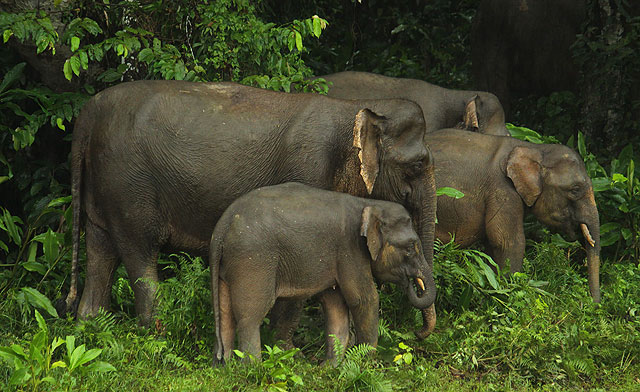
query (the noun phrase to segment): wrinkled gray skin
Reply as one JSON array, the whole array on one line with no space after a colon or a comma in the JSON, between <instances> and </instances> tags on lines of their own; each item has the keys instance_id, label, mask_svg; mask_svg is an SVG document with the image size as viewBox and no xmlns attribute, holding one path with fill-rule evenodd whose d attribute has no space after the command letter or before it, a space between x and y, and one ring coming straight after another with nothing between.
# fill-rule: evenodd
<instances>
[{"instance_id":1,"label":"wrinkled gray skin","mask_svg":"<svg viewBox=\"0 0 640 392\"><path fill-rule=\"evenodd\" d=\"M152 316L158 252L184 251L206 257L214 224L233 200L255 188L293 181L361 196L400 202L410 211L423 245L426 260L432 263L435 210L435 189L429 151L423 143L424 121L420 108L412 102L401 100L344 101L314 94L285 94L228 83L194 83L175 81L141 81L121 84L100 92L85 105L76 123L72 146L72 182L74 233L71 286L66 305L71 309L76 300L77 266L81 220L86 229L87 269L85 286L78 308L79 317L94 316L100 307L109 308L113 273L120 261L124 262L135 296L135 308L142 324L149 324Z\"/></svg>"},{"instance_id":2,"label":"wrinkled gray skin","mask_svg":"<svg viewBox=\"0 0 640 392\"><path fill-rule=\"evenodd\" d=\"M321 76L334 84L329 89L328 96L346 99L377 99L400 98L412 100L420 106L424 114L426 126L426 132L430 132L445 128L462 128L473 131L489 134L511 136L505 126L505 116L502 106L496 96L490 93L481 91L457 90L443 88L421 80L389 77L377 74L362 72L347 71Z\"/></svg>"},{"instance_id":3,"label":"wrinkled gray skin","mask_svg":"<svg viewBox=\"0 0 640 392\"><path fill-rule=\"evenodd\" d=\"M377 346L379 301L374 278L397 284L406 292L409 302L420 310L432 306L436 294L431 265L424 258L420 241L412 226L411 215L400 205L392 202L361 198L342 193L322 190L298 183L287 183L254 190L234 201L218 221L212 235L209 258L212 282L212 300L215 315L217 341L216 360L229 359L233 352L236 329L240 350L260 359L260 324L277 298L303 299L321 293L326 322L327 360L334 365L339 356L334 351L333 335L346 347L349 336L349 311L352 315L357 342ZM415 292L422 285L425 289L421 296Z\"/></svg>"},{"instance_id":4,"label":"wrinkled gray skin","mask_svg":"<svg viewBox=\"0 0 640 392\"><path fill-rule=\"evenodd\" d=\"M578 68L574 63L570 48L580 30L580 26L586 16L586 0L484 0L480 4L472 25L471 39L473 70L476 87L496 94L508 115L512 98L532 94L545 95L554 91L575 90L577 86Z\"/></svg>"},{"instance_id":5,"label":"wrinkled gray skin","mask_svg":"<svg viewBox=\"0 0 640 392\"><path fill-rule=\"evenodd\" d=\"M449 241L453 233L456 243L467 246L477 241L485 243L491 255L500 267L504 267L509 259L511 272L521 271L525 245L523 224L524 214L530 213L551 230L559 233L568 241L582 239L587 255L588 278L590 291L595 302L600 302L599 279L600 228L598 212L594 197L591 181L587 174L582 158L573 150L563 145L547 144L535 144L508 137L501 137L454 130L444 130L426 135L426 140L437 163L436 172L436 184L438 188L447 186L460 190L465 196L457 200L443 195L438 198L436 237L444 242ZM584 234L582 223L590 234Z\"/></svg>"}]
</instances>

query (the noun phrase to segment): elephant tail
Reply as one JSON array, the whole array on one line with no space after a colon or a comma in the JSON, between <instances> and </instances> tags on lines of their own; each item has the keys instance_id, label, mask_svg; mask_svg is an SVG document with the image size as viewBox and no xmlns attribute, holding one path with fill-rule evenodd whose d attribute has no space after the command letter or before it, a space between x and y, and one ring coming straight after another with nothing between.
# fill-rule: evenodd
<instances>
[{"instance_id":1,"label":"elephant tail","mask_svg":"<svg viewBox=\"0 0 640 392\"><path fill-rule=\"evenodd\" d=\"M73 134L71 157L71 173L72 181L71 185L72 205L72 249L71 278L69 291L65 301L65 311L75 314L78 304L78 266L80 239L82 208L82 185L84 174L85 156L88 143L95 119L95 114L93 108L93 100L86 104L75 123Z\"/></svg>"},{"instance_id":2,"label":"elephant tail","mask_svg":"<svg viewBox=\"0 0 640 392\"><path fill-rule=\"evenodd\" d=\"M222 216L217 223L212 234L209 251L209 258L211 278L211 288L212 302L214 313L215 328L216 334L216 346L214 361L216 363L222 363L224 356L224 350L221 331L221 314L219 288L219 282L220 264L222 260L223 250L223 243L230 224L232 215L229 208Z\"/></svg>"}]
</instances>

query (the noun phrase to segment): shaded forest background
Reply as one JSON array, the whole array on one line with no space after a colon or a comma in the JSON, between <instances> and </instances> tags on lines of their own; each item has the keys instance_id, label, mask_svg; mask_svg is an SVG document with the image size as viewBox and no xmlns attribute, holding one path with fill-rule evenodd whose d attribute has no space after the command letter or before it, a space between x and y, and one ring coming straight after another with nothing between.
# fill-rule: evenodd
<instances>
[{"instance_id":1,"label":"shaded forest background","mask_svg":"<svg viewBox=\"0 0 640 392\"><path fill-rule=\"evenodd\" d=\"M188 382L187 370L198 369L199 382L214 370L206 369L211 330L205 268L186 256L166 257L162 267L172 271L161 292L159 314L165 329L153 337L141 332L131 341L108 314L79 327L59 316L50 303L63 297L68 285L71 240L69 151L74 119L87 99L102 89L127 80L170 79L201 81L232 81L277 90L327 91L324 82L308 82L307 78L348 69L424 80L448 88L478 89L473 70L481 59L473 53L471 33L480 1L414 0L402 2L367 0L73 1L0 1L0 208L0 303L1 344L7 347L32 339L44 328L32 318L38 308L60 335L67 334L103 350L102 357L135 381L126 381L109 374L72 373L70 361L63 376L55 376L60 388L72 387L82 378L92 386L117 381L120 386L153 390L154 383L144 381L144 372L168 365ZM586 161L601 214L603 307L594 307L586 293L583 254L577 243L568 243L531 221L527 225L529 244L524 274L506 278L482 267L485 257L481 252L455 249L451 244L440 246L438 308L443 311L439 333L426 343L415 342L409 332L416 317L393 292L383 292L383 309L393 309L381 324L381 361L354 352L348 358L355 376L340 370L313 370L290 363L290 354L269 353L277 369L284 369L284 387L299 388L296 372L319 375L342 387L358 391L358 380L406 386L435 382L428 373L452 380L482 380L483 388L515 377L514 389L548 385L552 388L635 385L634 370L639 370L640 252L640 183L634 173L639 149L640 11L637 4L620 0L587 0L576 40L569 50L576 81L568 90L526 88L526 82L510 91L508 121L535 130L528 140L565 143L577 149ZM235 386L256 383L267 389L283 380L266 369L248 368L216 374ZM113 301L121 322L133 330L131 291L122 268L115 278ZM321 345L315 320L303 318L301 341L312 341L302 350L313 364ZM149 367L124 371L123 352L131 358L149 357ZM15 386L38 377L15 378L15 361L0 374ZM518 47L521 61L527 61L528 47ZM386 368L383 379L377 379L375 368ZM44 341L52 344L53 329Z\"/></svg>"}]
</instances>

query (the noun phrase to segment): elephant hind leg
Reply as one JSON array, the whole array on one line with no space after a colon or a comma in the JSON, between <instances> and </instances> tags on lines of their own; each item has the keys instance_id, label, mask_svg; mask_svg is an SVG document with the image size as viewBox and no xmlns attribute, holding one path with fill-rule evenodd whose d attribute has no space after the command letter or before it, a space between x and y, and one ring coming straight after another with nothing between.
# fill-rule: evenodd
<instances>
[{"instance_id":1,"label":"elephant hind leg","mask_svg":"<svg viewBox=\"0 0 640 392\"><path fill-rule=\"evenodd\" d=\"M234 343L236 326L232 310L230 288L221 278L218 281L220 318L220 327L219 329L221 336L220 336L222 344L223 357L226 361L230 358L234 349Z\"/></svg>"},{"instance_id":2,"label":"elephant hind leg","mask_svg":"<svg viewBox=\"0 0 640 392\"><path fill-rule=\"evenodd\" d=\"M129 281L133 289L135 310L140 324L148 327L152 322L158 280L157 260L159 252L159 243L158 234L138 226L121 223L116 226L121 229L113 236L120 255L127 271Z\"/></svg>"},{"instance_id":3,"label":"elephant hind leg","mask_svg":"<svg viewBox=\"0 0 640 392\"><path fill-rule=\"evenodd\" d=\"M87 265L85 285L78 308L78 318L85 318L95 316L100 308L109 309L110 305L111 290L113 281L113 274L118 264L119 259L118 254L110 236L106 231L94 224L89 220L87 220L86 227L86 241Z\"/></svg>"},{"instance_id":4,"label":"elephant hind leg","mask_svg":"<svg viewBox=\"0 0 640 392\"><path fill-rule=\"evenodd\" d=\"M252 355L256 360L261 361L261 351L260 328L263 319L274 304L276 299L275 290L275 277L270 279L257 273L253 276L244 274L235 281L229 281L231 297L231 306L233 310L233 314L237 326L238 344L241 351ZM262 276L262 279L256 278Z\"/></svg>"}]
</instances>

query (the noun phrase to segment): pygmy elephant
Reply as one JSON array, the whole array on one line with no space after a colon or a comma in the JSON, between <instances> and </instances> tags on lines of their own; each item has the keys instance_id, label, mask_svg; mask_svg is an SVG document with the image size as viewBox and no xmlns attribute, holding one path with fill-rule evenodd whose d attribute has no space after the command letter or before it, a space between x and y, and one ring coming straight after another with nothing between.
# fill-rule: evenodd
<instances>
[{"instance_id":1,"label":"pygmy elephant","mask_svg":"<svg viewBox=\"0 0 640 392\"><path fill-rule=\"evenodd\" d=\"M349 312L352 316L358 343L367 343L375 347L378 339L378 295L374 278L395 283L405 291L411 304L420 309L430 308L435 298L435 287L431 267L424 258L421 242L412 226L411 215L400 205L392 202L360 198L343 193L322 190L298 183L288 183L255 189L230 204L216 225L211 240L209 261L212 281L212 300L215 315L217 341L216 360L228 359L233 351L236 328L240 350L260 358L260 323L278 298L305 298L321 293L326 322L327 360L335 362L333 338L337 338L346 347L349 336ZM420 286L422 296L415 293Z\"/></svg>"},{"instance_id":2,"label":"pygmy elephant","mask_svg":"<svg viewBox=\"0 0 640 392\"><path fill-rule=\"evenodd\" d=\"M582 237L587 256L589 289L595 302L599 302L600 229L598 212L590 179L587 174L583 160L577 153L564 145L548 144L535 144L508 137L501 137L454 130L443 130L426 135L425 141L430 146L436 163L436 187L453 187L464 193L464 197L458 199L442 196L438 198L436 237L446 243L454 234L456 243L466 247L476 241L484 241L490 254L501 268L510 260L510 271L516 272L521 270L525 247L525 238L523 226L524 214L531 212L543 224L569 241Z\"/></svg>"},{"instance_id":3,"label":"pygmy elephant","mask_svg":"<svg viewBox=\"0 0 640 392\"><path fill-rule=\"evenodd\" d=\"M400 98L412 100L422 108L426 124L426 132L430 132L445 128L453 128L460 127L470 130L489 134L510 136L506 128L504 111L500 102L495 95L481 91L457 90L443 88L421 80L389 77L377 74L362 72L346 71L322 76L326 80L333 83L328 92L329 96L347 99L377 99Z\"/></svg>"},{"instance_id":4,"label":"pygmy elephant","mask_svg":"<svg viewBox=\"0 0 640 392\"><path fill-rule=\"evenodd\" d=\"M287 94L228 83L194 83L179 81L138 81L114 86L99 93L86 104L77 120L72 143L73 246L72 279L67 305L74 303L76 295L80 224L82 219L86 229L87 269L85 287L79 304L78 315L84 317L95 314L100 307L109 308L113 272L121 260L124 264L134 291L136 313L144 325L151 321L157 276L158 252L186 251L206 258L214 224L233 200L255 188L292 181L360 196L399 202L409 210L423 246L426 260L432 262L435 213L435 186L429 151L424 144L424 119L418 105L407 100L339 100L315 94Z\"/></svg>"}]
</instances>

